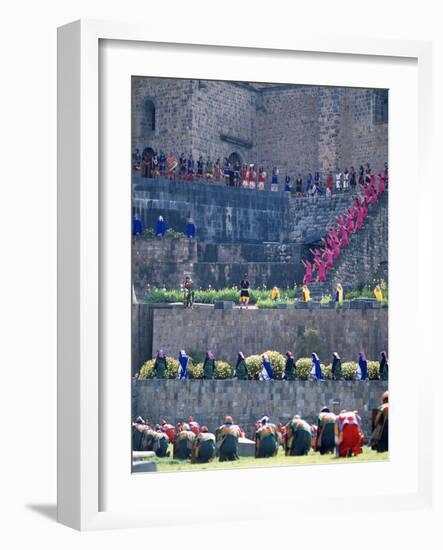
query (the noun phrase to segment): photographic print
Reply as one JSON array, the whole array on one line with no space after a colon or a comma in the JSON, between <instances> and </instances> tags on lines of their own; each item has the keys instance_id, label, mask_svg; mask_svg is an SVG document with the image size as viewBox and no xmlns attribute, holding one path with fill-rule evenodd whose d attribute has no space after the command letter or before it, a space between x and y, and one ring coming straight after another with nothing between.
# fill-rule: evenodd
<instances>
[{"instance_id":1,"label":"photographic print","mask_svg":"<svg viewBox=\"0 0 443 550\"><path fill-rule=\"evenodd\" d=\"M388 164L388 90L279 83L219 81L132 76L132 91L132 237L132 469L134 473L346 463L388 459L388 372L388 196L390 187Z\"/></svg>"}]
</instances>

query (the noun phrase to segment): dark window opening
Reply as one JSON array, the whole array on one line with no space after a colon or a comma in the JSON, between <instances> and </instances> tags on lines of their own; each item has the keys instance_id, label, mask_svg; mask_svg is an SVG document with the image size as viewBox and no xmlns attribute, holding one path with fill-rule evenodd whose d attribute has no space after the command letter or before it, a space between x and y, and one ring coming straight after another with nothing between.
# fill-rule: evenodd
<instances>
[{"instance_id":1,"label":"dark window opening","mask_svg":"<svg viewBox=\"0 0 443 550\"><path fill-rule=\"evenodd\" d=\"M147 100L146 103L146 117L148 130L154 132L156 129L156 109L154 104L152 100Z\"/></svg>"}]
</instances>

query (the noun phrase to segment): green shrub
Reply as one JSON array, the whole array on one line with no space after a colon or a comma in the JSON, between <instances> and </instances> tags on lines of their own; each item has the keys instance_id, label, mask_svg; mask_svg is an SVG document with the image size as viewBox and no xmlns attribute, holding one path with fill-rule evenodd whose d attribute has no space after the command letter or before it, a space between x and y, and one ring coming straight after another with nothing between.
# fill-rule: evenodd
<instances>
[{"instance_id":1,"label":"green shrub","mask_svg":"<svg viewBox=\"0 0 443 550\"><path fill-rule=\"evenodd\" d=\"M194 364L203 363L205 359L205 353L194 350L189 350L188 356L189 356L190 361Z\"/></svg>"},{"instance_id":2,"label":"green shrub","mask_svg":"<svg viewBox=\"0 0 443 550\"><path fill-rule=\"evenodd\" d=\"M232 301L238 304L240 296L240 291L236 286L229 288L217 289L204 289L194 288L194 301L197 303L203 303L212 304L216 301ZM165 290L153 288L148 291L145 298L148 303L160 303L183 302L183 292L179 289ZM257 304L258 307L267 308L276 307L276 303L271 300L270 295L271 290L258 289L254 289L250 291L250 304ZM294 296L294 290L288 290L283 292L290 301ZM258 302L262 303L259 306Z\"/></svg>"},{"instance_id":3,"label":"green shrub","mask_svg":"<svg viewBox=\"0 0 443 550\"><path fill-rule=\"evenodd\" d=\"M321 298L320 303L325 304L331 303L332 299L331 295L323 295Z\"/></svg>"},{"instance_id":4,"label":"green shrub","mask_svg":"<svg viewBox=\"0 0 443 550\"><path fill-rule=\"evenodd\" d=\"M342 363L342 376L344 380L354 380L358 368L358 364L356 362L350 361L351 362L346 362Z\"/></svg>"},{"instance_id":5,"label":"green shrub","mask_svg":"<svg viewBox=\"0 0 443 550\"><path fill-rule=\"evenodd\" d=\"M180 232L178 232L170 228L166 230L166 234L165 235L166 237L170 237L176 239L184 238L185 237L184 233Z\"/></svg>"},{"instance_id":6,"label":"green shrub","mask_svg":"<svg viewBox=\"0 0 443 550\"><path fill-rule=\"evenodd\" d=\"M312 359L309 357L301 357L303 358L299 358L296 362L296 377L301 380L308 380L310 373L312 369Z\"/></svg>"},{"instance_id":7,"label":"green shrub","mask_svg":"<svg viewBox=\"0 0 443 550\"><path fill-rule=\"evenodd\" d=\"M224 361L220 361L218 359L215 363L215 370L214 374L216 379L228 379L233 377L233 369L230 364Z\"/></svg>"},{"instance_id":8,"label":"green shrub","mask_svg":"<svg viewBox=\"0 0 443 550\"><path fill-rule=\"evenodd\" d=\"M262 359L260 355L252 355L245 358L247 367L249 380L250 379L252 379L256 378L261 371L262 369Z\"/></svg>"},{"instance_id":9,"label":"green shrub","mask_svg":"<svg viewBox=\"0 0 443 550\"><path fill-rule=\"evenodd\" d=\"M155 232L153 228L148 228L141 234L141 238L144 239L150 239L155 237Z\"/></svg>"},{"instance_id":10,"label":"green shrub","mask_svg":"<svg viewBox=\"0 0 443 550\"><path fill-rule=\"evenodd\" d=\"M332 364L325 365L321 364L321 368L324 376L326 380L332 380Z\"/></svg>"},{"instance_id":11,"label":"green shrub","mask_svg":"<svg viewBox=\"0 0 443 550\"><path fill-rule=\"evenodd\" d=\"M368 378L371 380L377 380L379 377L379 365L378 361L369 361L368 359Z\"/></svg>"},{"instance_id":12,"label":"green shrub","mask_svg":"<svg viewBox=\"0 0 443 550\"><path fill-rule=\"evenodd\" d=\"M191 364L191 361L188 366L189 378L192 379L202 379L203 377L203 362L200 362L196 364Z\"/></svg>"},{"instance_id":13,"label":"green shrub","mask_svg":"<svg viewBox=\"0 0 443 550\"><path fill-rule=\"evenodd\" d=\"M179 363L177 359L176 359L167 355L166 360L166 371L168 379L176 378L178 374ZM155 359L151 359L144 363L140 370L139 379L146 379L153 378L154 374L154 367Z\"/></svg>"}]
</instances>

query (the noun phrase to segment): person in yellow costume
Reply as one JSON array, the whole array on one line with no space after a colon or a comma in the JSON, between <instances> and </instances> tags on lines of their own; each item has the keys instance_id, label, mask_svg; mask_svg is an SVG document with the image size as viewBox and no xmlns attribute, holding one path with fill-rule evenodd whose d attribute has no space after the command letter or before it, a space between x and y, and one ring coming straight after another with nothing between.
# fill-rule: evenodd
<instances>
[{"instance_id":1,"label":"person in yellow costume","mask_svg":"<svg viewBox=\"0 0 443 550\"><path fill-rule=\"evenodd\" d=\"M272 301L276 301L276 302L280 301L280 294L279 289L275 286L274 286L271 293L271 297Z\"/></svg>"},{"instance_id":2,"label":"person in yellow costume","mask_svg":"<svg viewBox=\"0 0 443 550\"><path fill-rule=\"evenodd\" d=\"M342 303L343 301L343 288L341 284L339 282L336 286L336 292L334 301L338 303Z\"/></svg>"},{"instance_id":3,"label":"person in yellow costume","mask_svg":"<svg viewBox=\"0 0 443 550\"><path fill-rule=\"evenodd\" d=\"M307 286L308 285L303 285L302 290L302 301L307 302L309 302L311 298L310 297L310 292Z\"/></svg>"},{"instance_id":4,"label":"person in yellow costume","mask_svg":"<svg viewBox=\"0 0 443 550\"><path fill-rule=\"evenodd\" d=\"M375 285L377 286L374 289L374 296L377 301L382 301L383 297L383 294L381 289L379 285Z\"/></svg>"}]
</instances>

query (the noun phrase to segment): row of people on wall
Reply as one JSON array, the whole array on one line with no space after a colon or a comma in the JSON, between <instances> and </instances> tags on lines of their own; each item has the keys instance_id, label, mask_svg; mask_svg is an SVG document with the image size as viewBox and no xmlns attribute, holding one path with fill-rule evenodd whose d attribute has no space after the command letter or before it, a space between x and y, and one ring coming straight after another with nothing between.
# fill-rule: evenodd
<instances>
[{"instance_id":1,"label":"row of people on wall","mask_svg":"<svg viewBox=\"0 0 443 550\"><path fill-rule=\"evenodd\" d=\"M153 229L154 231L154 236L161 238L165 236L167 232L168 228L168 224L165 218L161 215L159 215L155 222ZM136 238L141 236L145 232L145 227L141 218L138 213L134 213L132 223L132 235ZM185 233L187 238L191 239L195 239L197 232L197 228L193 218L188 218L185 229Z\"/></svg>"},{"instance_id":2,"label":"row of people on wall","mask_svg":"<svg viewBox=\"0 0 443 550\"><path fill-rule=\"evenodd\" d=\"M343 303L345 297L345 293L341 284L337 283L335 286L335 290L332 298L333 302L339 304ZM384 296L382 287L382 283L375 285L372 292L373 298L379 302L382 302ZM311 294L309 288L307 284L303 284L301 288L300 297L300 301L307 302L311 301ZM275 287L272 296L279 294L277 287Z\"/></svg>"},{"instance_id":3,"label":"row of people on wall","mask_svg":"<svg viewBox=\"0 0 443 550\"><path fill-rule=\"evenodd\" d=\"M254 376L261 381L272 381L278 379L268 355L264 353L261 358L261 370ZM153 368L153 378L162 379L167 378L167 358L163 350L158 350L156 356ZM285 365L280 380L293 381L297 380L295 356L293 352L287 350ZM233 372L233 378L239 380L247 380L251 378L244 353L240 351L237 356L237 360ZM203 379L209 380L215 378L216 370L216 359L213 351L207 351L203 364ZM180 380L188 380L191 376L189 368L190 359L185 350L181 350L178 356L179 367L176 377ZM369 381L368 361L365 354L362 350L358 354L357 363L358 367L355 373L354 380ZM308 380L321 381L325 380L325 376L321 367L321 361L315 351L311 355L311 369ZM338 352L333 352L331 360L331 379L337 381L343 379L341 358ZM382 350L379 360L378 377L382 380L388 380L389 367L387 353Z\"/></svg>"},{"instance_id":4,"label":"row of people on wall","mask_svg":"<svg viewBox=\"0 0 443 550\"><path fill-rule=\"evenodd\" d=\"M133 155L133 166L135 173L147 178L166 177L172 181L207 182L225 183L227 186L265 190L270 175L270 191L277 191L281 188L297 197L322 194L331 195L335 192L343 192L355 190L358 185L363 186L368 185L375 176L369 162L365 166L360 165L358 171L353 167L337 168L335 172L330 171L322 176L318 170L303 177L300 172L296 177L288 173L281 179L279 166L272 166L269 176L263 164L249 163L242 163L238 160L232 162L227 158L214 160L205 159L200 155L196 161L191 152L187 157L183 152L178 159L173 153L166 154L160 151L160 154L142 153L137 148ZM378 176L388 180L388 166L386 162Z\"/></svg>"},{"instance_id":5,"label":"row of people on wall","mask_svg":"<svg viewBox=\"0 0 443 550\"><path fill-rule=\"evenodd\" d=\"M252 426L251 437L255 444L255 458L269 458L277 455L281 446L286 456L306 456L312 450L318 452L322 455L333 453L341 457L357 456L362 453L362 447L365 442L361 418L358 411L348 411L344 409L336 415L327 407L321 408L316 424L311 424L298 415L294 415L288 423L272 423L267 415L261 418ZM246 435L242 427L234 423L232 416L228 415L220 426L212 434L205 425L200 426L191 415L187 422L180 422L175 426L162 419L159 425L152 426L139 415L133 423L133 451L154 451L158 457L168 457L172 451L173 458L179 460L189 460L193 463L208 463L218 455L220 462L239 460L239 443ZM385 452L389 450L388 440L389 398L387 390L382 396L380 405L376 411L372 423L372 432L367 442L372 449L378 452Z\"/></svg>"}]
</instances>

